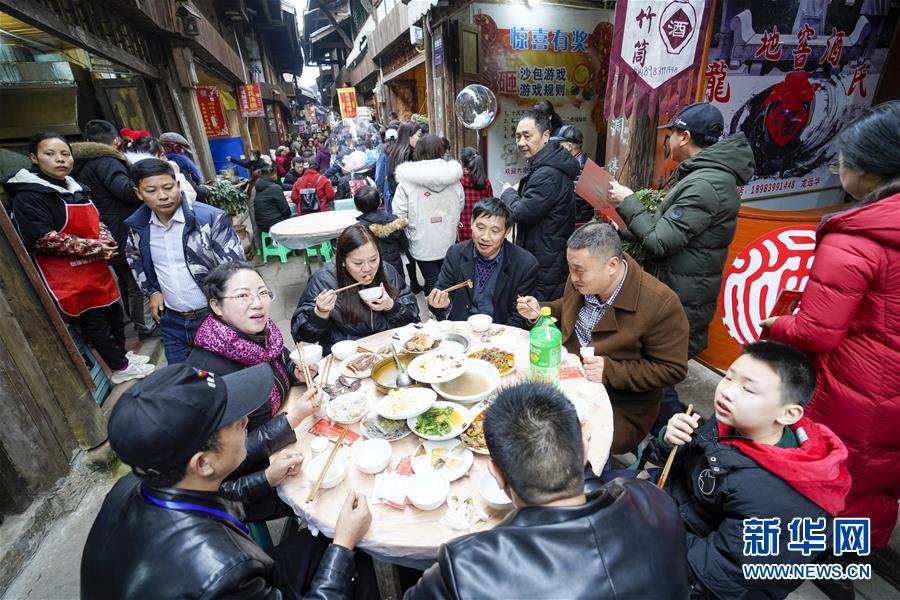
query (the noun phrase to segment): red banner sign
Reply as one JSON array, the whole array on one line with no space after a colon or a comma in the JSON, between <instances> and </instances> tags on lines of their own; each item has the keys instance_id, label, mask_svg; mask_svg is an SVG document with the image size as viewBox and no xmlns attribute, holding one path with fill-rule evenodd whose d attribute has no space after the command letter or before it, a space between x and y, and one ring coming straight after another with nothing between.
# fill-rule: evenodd
<instances>
[{"instance_id":1,"label":"red banner sign","mask_svg":"<svg viewBox=\"0 0 900 600\"><path fill-rule=\"evenodd\" d=\"M225 117L218 88L214 85L197 86L196 95L201 115L203 119L206 134L208 138L217 137L223 137L229 135L228 125Z\"/></svg>"},{"instance_id":2,"label":"red banner sign","mask_svg":"<svg viewBox=\"0 0 900 600\"><path fill-rule=\"evenodd\" d=\"M658 105L662 114L673 114L677 106L694 102L696 75L703 54L713 1L708 0L621 0L616 5L615 27L606 94L605 111L606 117L623 115L630 117L636 97L649 95L648 112L651 117L655 115Z\"/></svg>"},{"instance_id":3,"label":"red banner sign","mask_svg":"<svg viewBox=\"0 0 900 600\"><path fill-rule=\"evenodd\" d=\"M258 83L244 85L238 86L239 102L241 116L245 118L256 117L265 117L265 111L260 88Z\"/></svg>"},{"instance_id":4,"label":"red banner sign","mask_svg":"<svg viewBox=\"0 0 900 600\"><path fill-rule=\"evenodd\" d=\"M341 115L342 119L353 118L357 117L357 105L355 88L350 87L348 88L339 88L337 91Z\"/></svg>"}]
</instances>

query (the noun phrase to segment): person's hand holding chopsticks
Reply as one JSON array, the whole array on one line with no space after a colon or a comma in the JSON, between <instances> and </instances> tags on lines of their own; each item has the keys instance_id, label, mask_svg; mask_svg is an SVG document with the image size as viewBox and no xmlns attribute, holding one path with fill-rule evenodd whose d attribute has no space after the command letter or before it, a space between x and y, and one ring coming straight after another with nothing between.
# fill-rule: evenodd
<instances>
[{"instance_id":1,"label":"person's hand holding chopsticks","mask_svg":"<svg viewBox=\"0 0 900 600\"><path fill-rule=\"evenodd\" d=\"M371 523L372 518L367 501L366 496L351 489L348 494L337 520L333 543L352 551L368 530Z\"/></svg>"},{"instance_id":2,"label":"person's hand holding chopsticks","mask_svg":"<svg viewBox=\"0 0 900 600\"><path fill-rule=\"evenodd\" d=\"M534 321L540 317L540 305L537 299L531 296L519 296L516 305L517 310L522 317L530 321Z\"/></svg>"},{"instance_id":3,"label":"person's hand holding chopsticks","mask_svg":"<svg viewBox=\"0 0 900 600\"><path fill-rule=\"evenodd\" d=\"M434 287L426 299L430 306L437 309L446 309L450 304L450 296L448 292Z\"/></svg>"},{"instance_id":4,"label":"person's hand holding chopsticks","mask_svg":"<svg viewBox=\"0 0 900 600\"><path fill-rule=\"evenodd\" d=\"M672 416L668 422L664 439L665 443L672 447L682 446L690 443L693 433L699 426L700 414L689 415L685 413L679 413Z\"/></svg>"},{"instance_id":5,"label":"person's hand holding chopsticks","mask_svg":"<svg viewBox=\"0 0 900 600\"><path fill-rule=\"evenodd\" d=\"M307 418L315 413L321 402L322 396L322 391L319 385L312 384L299 398L286 404L285 411L288 421L292 429L296 429Z\"/></svg>"},{"instance_id":6,"label":"person's hand holding chopsticks","mask_svg":"<svg viewBox=\"0 0 900 600\"><path fill-rule=\"evenodd\" d=\"M334 309L337 301L337 294L335 290L327 289L318 294L315 299L315 313L321 318L328 319L332 310Z\"/></svg>"}]
</instances>

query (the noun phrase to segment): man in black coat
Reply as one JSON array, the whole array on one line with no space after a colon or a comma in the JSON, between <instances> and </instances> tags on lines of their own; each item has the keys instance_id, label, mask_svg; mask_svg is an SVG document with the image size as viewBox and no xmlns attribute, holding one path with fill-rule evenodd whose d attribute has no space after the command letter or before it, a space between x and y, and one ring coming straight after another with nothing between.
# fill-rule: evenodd
<instances>
[{"instance_id":1,"label":"man in black coat","mask_svg":"<svg viewBox=\"0 0 900 600\"><path fill-rule=\"evenodd\" d=\"M517 148L528 163L528 171L516 189L506 182L501 198L510 207L517 227L516 244L523 247L534 255L540 266L535 293L531 294L540 300L555 300L562 297L568 270L566 259L566 242L574 230L575 218L574 180L580 175L579 165L570 153L555 143L550 143L550 125L547 113L531 109L520 119L516 131Z\"/></svg>"},{"instance_id":2,"label":"man in black coat","mask_svg":"<svg viewBox=\"0 0 900 600\"><path fill-rule=\"evenodd\" d=\"M457 598L587 598L598 599L629 598L682 599L689 597L684 530L675 505L667 495L647 480L616 479L591 493L585 494L584 469L586 444L574 406L559 390L543 384L527 383L503 389L485 414L483 426L490 457L489 470L516 508L494 529L463 536L442 545L437 563L427 570L418 584L407 592L406 600Z\"/></svg>"},{"instance_id":3,"label":"man in black coat","mask_svg":"<svg viewBox=\"0 0 900 600\"><path fill-rule=\"evenodd\" d=\"M208 598L342 598L348 596L354 571L353 550L372 520L365 497L350 491L338 520L334 537L318 564L304 564L299 558L308 548L290 539L291 547L278 546L266 554L250 537L241 502L219 491L223 481L247 456L247 416L267 397L274 383L270 365L262 364L221 377L183 365L168 366L127 391L113 408L108 426L110 444L120 459L135 471L119 480L107 496L87 538L81 562L81 597L87 599L203 597ZM299 460L281 475L281 480L299 475Z\"/></svg>"},{"instance_id":4,"label":"man in black coat","mask_svg":"<svg viewBox=\"0 0 900 600\"><path fill-rule=\"evenodd\" d=\"M306 162L313 162L314 156L309 156L308 160L302 155L297 155L292 159L291 168L284 177L281 185L284 190L288 191L292 190L294 183L304 174L306 167Z\"/></svg>"},{"instance_id":5,"label":"man in black coat","mask_svg":"<svg viewBox=\"0 0 900 600\"><path fill-rule=\"evenodd\" d=\"M447 252L435 287L427 298L432 311L438 319L462 321L475 314L491 314L495 323L525 328L526 322L516 309L517 297L532 295L539 270L538 262L531 253L506 241L506 236L512 225L512 212L503 202L495 198L486 198L474 204L472 220L472 239L454 245ZM467 280L474 282L472 288L465 287L448 294L444 289Z\"/></svg>"},{"instance_id":6,"label":"man in black coat","mask_svg":"<svg viewBox=\"0 0 900 600\"><path fill-rule=\"evenodd\" d=\"M291 211L290 207L284 196L284 189L274 180L275 172L273 166L265 165L259 171L259 177L254 187L255 191L253 203L254 216L258 230L262 232L268 232L271 227L277 223L291 217Z\"/></svg>"},{"instance_id":7,"label":"man in black coat","mask_svg":"<svg viewBox=\"0 0 900 600\"><path fill-rule=\"evenodd\" d=\"M117 256L109 261L117 276L122 298L127 299L126 308L138 334L142 339L150 336L156 327L149 315L149 308L145 308L145 299L126 262L124 250L129 230L124 221L143 205L134 192L130 174L130 166L126 158L117 148L121 140L114 125L104 120L92 120L85 125L84 138L89 141L71 144L75 163L71 176L90 190L92 199L99 213L102 221L110 231L117 243L120 250Z\"/></svg>"}]
</instances>

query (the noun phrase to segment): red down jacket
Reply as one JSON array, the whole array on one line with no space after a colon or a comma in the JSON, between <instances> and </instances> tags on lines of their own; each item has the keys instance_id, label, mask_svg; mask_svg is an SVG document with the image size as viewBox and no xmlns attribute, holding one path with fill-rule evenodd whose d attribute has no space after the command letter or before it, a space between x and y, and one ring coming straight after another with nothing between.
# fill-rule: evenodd
<instances>
[{"instance_id":1,"label":"red down jacket","mask_svg":"<svg viewBox=\"0 0 900 600\"><path fill-rule=\"evenodd\" d=\"M847 446L849 453L847 466L852 478L852 486L842 516L871 517L873 546L886 546L897 519L900 490L900 314L900 198L898 194L868 205L838 214L827 220L818 231L815 260L797 315L778 318L771 329L769 338L787 343L813 354L818 374L817 388L810 406L810 417L833 430Z\"/></svg>"}]
</instances>

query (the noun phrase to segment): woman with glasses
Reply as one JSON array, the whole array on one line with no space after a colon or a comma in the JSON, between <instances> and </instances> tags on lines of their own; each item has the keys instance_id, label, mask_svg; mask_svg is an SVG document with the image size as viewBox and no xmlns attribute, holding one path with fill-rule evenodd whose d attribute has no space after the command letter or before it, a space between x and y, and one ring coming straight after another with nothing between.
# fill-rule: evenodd
<instances>
[{"instance_id":1,"label":"woman with glasses","mask_svg":"<svg viewBox=\"0 0 900 600\"><path fill-rule=\"evenodd\" d=\"M808 409L810 417L833 430L848 447L847 467L853 480L842 517L870 517L872 547L886 546L897 521L900 492L900 294L900 110L900 101L890 101L870 109L840 132L836 145L840 152L836 166L843 189L857 202L849 209L829 216L817 229L815 259L797 314L769 318L762 322L771 339L787 343L811 354L817 367L818 383Z\"/></svg>"},{"instance_id":2,"label":"woman with glasses","mask_svg":"<svg viewBox=\"0 0 900 600\"><path fill-rule=\"evenodd\" d=\"M185 363L189 365L221 376L263 363L269 364L274 374L274 386L267 398L260 398L260 406L249 415L247 458L231 476L236 482L232 484L242 496L259 485L265 490L276 486L286 477L299 473L299 457L287 458L269 463L269 456L297 440L293 430L315 411L312 403L319 391L317 386L310 387L299 401L285 405L290 387L303 382L302 374L292 363L281 333L270 316L274 294L251 265L245 262L222 263L210 272L203 283L211 312L199 327L194 340L194 348ZM248 520L272 516L273 508L282 508L273 491L254 504L254 510L248 509Z\"/></svg>"},{"instance_id":3,"label":"woman with glasses","mask_svg":"<svg viewBox=\"0 0 900 600\"><path fill-rule=\"evenodd\" d=\"M367 226L355 223L344 230L338 240L334 262L326 265L311 277L294 313L291 326L294 339L322 344L325 354L330 353L332 344L349 338L353 340L418 321L419 313L416 299L403 279L393 266L383 260L377 239ZM381 288L382 294L373 300L364 301L358 291L366 288ZM335 291L353 284L363 284L340 292Z\"/></svg>"}]
</instances>

